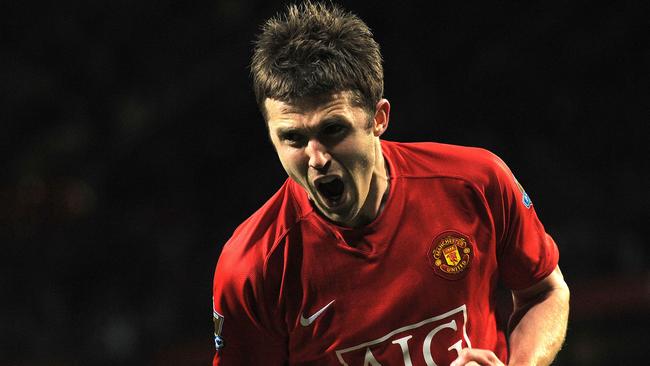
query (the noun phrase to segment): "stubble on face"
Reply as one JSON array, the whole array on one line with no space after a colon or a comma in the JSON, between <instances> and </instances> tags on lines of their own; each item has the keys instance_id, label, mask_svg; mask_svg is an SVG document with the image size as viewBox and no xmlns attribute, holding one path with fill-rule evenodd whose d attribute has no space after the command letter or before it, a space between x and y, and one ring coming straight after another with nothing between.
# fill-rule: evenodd
<instances>
[{"instance_id":1,"label":"stubble on face","mask_svg":"<svg viewBox=\"0 0 650 366\"><path fill-rule=\"evenodd\" d=\"M267 98L265 105L267 111L269 134L283 167L289 176L304 188L321 214L332 221L345 226L358 226L368 221L367 215L373 219L377 212L364 213L369 198L375 200L379 188L375 181L377 172L386 176L378 135L374 135L368 123L370 116L362 108L353 106L347 93L340 93L324 98L307 100L299 104L292 104ZM340 198L333 199L326 193L336 192L332 189L327 189L321 183L330 180L339 180L343 190Z\"/></svg>"}]
</instances>

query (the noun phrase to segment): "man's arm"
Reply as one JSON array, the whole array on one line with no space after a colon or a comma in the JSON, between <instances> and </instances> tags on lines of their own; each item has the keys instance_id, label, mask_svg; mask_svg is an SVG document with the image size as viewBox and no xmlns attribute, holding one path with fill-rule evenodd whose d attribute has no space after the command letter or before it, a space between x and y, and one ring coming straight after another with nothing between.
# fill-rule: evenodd
<instances>
[{"instance_id":1,"label":"man's arm","mask_svg":"<svg viewBox=\"0 0 650 366\"><path fill-rule=\"evenodd\" d=\"M566 332L569 308L569 290L558 266L550 275L536 284L523 290L513 291L514 310L510 320L509 357L509 365L548 365L552 362L562 345ZM503 364L491 351L465 348L450 366L498 366Z\"/></svg>"},{"instance_id":2,"label":"man's arm","mask_svg":"<svg viewBox=\"0 0 650 366\"><path fill-rule=\"evenodd\" d=\"M509 365L549 365L553 360L560 349L565 337L568 319L570 292L558 266L552 273L540 282L526 289L518 291L513 291L514 310L510 322L511 333L509 339L510 352Z\"/></svg>"}]
</instances>

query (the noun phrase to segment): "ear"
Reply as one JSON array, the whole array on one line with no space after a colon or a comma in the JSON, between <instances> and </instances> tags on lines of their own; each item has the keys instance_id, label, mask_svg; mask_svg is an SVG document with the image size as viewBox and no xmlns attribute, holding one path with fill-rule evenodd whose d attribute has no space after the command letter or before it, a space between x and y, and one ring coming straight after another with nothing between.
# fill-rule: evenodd
<instances>
[{"instance_id":1,"label":"ear","mask_svg":"<svg viewBox=\"0 0 650 366\"><path fill-rule=\"evenodd\" d=\"M381 99L376 106L374 118L373 129L373 134L377 137L381 136L385 132L388 127L390 114L390 102L386 99Z\"/></svg>"}]
</instances>

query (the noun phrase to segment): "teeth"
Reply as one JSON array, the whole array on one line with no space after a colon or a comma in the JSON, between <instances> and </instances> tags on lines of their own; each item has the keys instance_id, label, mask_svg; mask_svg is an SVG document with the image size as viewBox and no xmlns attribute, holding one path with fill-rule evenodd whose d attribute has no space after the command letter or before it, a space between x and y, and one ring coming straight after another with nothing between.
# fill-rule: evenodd
<instances>
[{"instance_id":1,"label":"teeth","mask_svg":"<svg viewBox=\"0 0 650 366\"><path fill-rule=\"evenodd\" d=\"M323 183L324 184L329 183L338 178L334 176L328 176L330 177L326 177L320 180L319 183Z\"/></svg>"}]
</instances>

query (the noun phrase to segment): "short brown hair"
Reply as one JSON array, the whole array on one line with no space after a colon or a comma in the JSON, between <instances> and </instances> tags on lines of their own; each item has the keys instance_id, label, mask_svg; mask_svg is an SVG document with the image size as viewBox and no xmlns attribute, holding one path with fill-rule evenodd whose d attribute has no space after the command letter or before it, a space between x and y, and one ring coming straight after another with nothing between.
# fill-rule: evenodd
<instances>
[{"instance_id":1,"label":"short brown hair","mask_svg":"<svg viewBox=\"0 0 650 366\"><path fill-rule=\"evenodd\" d=\"M376 103L383 97L383 70L380 49L369 28L360 18L336 5L307 1L299 5L289 5L285 12L269 19L262 27L261 33L257 37L251 64L251 71L256 99L261 111L266 116L264 102L266 98L277 99L288 103L295 102L301 98L321 96L343 91L351 91L353 96L352 101L355 105L362 107L373 115Z\"/></svg>"}]
</instances>

